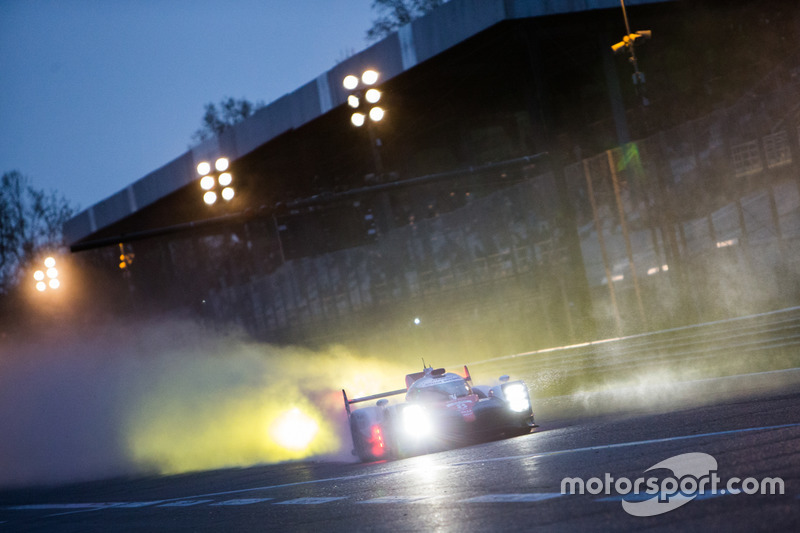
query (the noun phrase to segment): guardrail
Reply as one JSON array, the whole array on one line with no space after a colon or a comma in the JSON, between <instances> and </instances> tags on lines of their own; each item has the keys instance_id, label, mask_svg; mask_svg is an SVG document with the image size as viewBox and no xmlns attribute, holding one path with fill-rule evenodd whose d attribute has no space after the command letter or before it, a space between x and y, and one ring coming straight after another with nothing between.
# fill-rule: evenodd
<instances>
[{"instance_id":1,"label":"guardrail","mask_svg":"<svg viewBox=\"0 0 800 533\"><path fill-rule=\"evenodd\" d=\"M542 392L567 393L575 381L599 380L664 369L670 369L692 377L705 377L792 367L800 365L800 306L770 312L618 338L612 338L568 346L557 347L497 357L468 363L471 368L492 367L502 368L503 373L517 374L534 383Z\"/></svg>"}]
</instances>

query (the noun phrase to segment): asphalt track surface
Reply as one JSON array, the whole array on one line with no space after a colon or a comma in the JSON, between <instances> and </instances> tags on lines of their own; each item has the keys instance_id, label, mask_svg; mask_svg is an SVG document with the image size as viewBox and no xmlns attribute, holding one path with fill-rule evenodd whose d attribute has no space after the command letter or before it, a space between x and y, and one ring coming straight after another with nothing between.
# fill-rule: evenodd
<instances>
[{"instance_id":1,"label":"asphalt track surface","mask_svg":"<svg viewBox=\"0 0 800 533\"><path fill-rule=\"evenodd\" d=\"M604 397L562 397L539 403L536 418L542 426L530 435L402 460L368 464L317 462L290 463L171 476L108 480L57 487L0 490L0 531L452 531L494 531L513 530L588 531L663 530L800 531L800 370L795 369L681 383L671 388L671 398L637 404L633 396L609 412ZM674 473L666 469L646 470L660 462L687 453L705 453L717 460L718 491L683 498L684 504L652 516L634 516L624 509L623 502L652 501L653 495L620 495L612 484L608 493L561 494L563 478L630 480L658 475L660 484ZM733 478L756 480L751 490L766 478L781 478L784 494L720 493ZM663 504L682 501L674 496Z\"/></svg>"}]
</instances>

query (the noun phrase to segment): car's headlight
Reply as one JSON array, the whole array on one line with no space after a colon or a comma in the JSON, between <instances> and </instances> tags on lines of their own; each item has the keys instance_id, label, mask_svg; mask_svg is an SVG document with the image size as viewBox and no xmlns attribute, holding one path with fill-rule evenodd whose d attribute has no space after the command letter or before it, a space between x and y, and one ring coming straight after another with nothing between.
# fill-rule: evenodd
<instances>
[{"instance_id":1,"label":"car's headlight","mask_svg":"<svg viewBox=\"0 0 800 533\"><path fill-rule=\"evenodd\" d=\"M503 389L504 395L510 409L516 412L522 412L528 410L530 407L530 401L527 389L522 383L512 383L507 385Z\"/></svg>"},{"instance_id":2,"label":"car's headlight","mask_svg":"<svg viewBox=\"0 0 800 533\"><path fill-rule=\"evenodd\" d=\"M422 437L430 434L432 428L429 415L423 407L419 405L412 404L405 407L402 412L402 425L405 433L417 437Z\"/></svg>"}]
</instances>

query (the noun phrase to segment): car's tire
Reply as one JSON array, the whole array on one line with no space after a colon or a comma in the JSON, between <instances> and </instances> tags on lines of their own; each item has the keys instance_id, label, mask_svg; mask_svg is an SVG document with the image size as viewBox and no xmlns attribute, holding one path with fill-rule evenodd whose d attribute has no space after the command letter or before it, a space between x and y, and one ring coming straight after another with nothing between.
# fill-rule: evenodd
<instances>
[{"instance_id":1,"label":"car's tire","mask_svg":"<svg viewBox=\"0 0 800 533\"><path fill-rule=\"evenodd\" d=\"M381 447L376 441L375 426L379 428L381 438L384 438L383 415L382 410L378 407L368 407L359 409L353 411L350 416L350 429L354 447L353 452L362 462L370 462L387 458L388 450L385 441Z\"/></svg>"}]
</instances>

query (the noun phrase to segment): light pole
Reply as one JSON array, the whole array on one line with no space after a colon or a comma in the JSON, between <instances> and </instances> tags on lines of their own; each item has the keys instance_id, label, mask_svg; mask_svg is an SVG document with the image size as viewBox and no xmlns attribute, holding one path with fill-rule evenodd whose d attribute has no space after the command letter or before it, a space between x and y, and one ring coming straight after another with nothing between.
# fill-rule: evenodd
<instances>
[{"instance_id":1,"label":"light pole","mask_svg":"<svg viewBox=\"0 0 800 533\"><path fill-rule=\"evenodd\" d=\"M50 289L54 290L60 288L60 281L58 278L59 273L56 267L56 261L54 257L50 256L43 261L44 269L35 271L34 276L36 283L35 287L40 293Z\"/></svg>"},{"instance_id":2,"label":"light pole","mask_svg":"<svg viewBox=\"0 0 800 533\"><path fill-rule=\"evenodd\" d=\"M629 60L634 68L633 83L636 87L637 93L641 97L643 106L649 106L649 101L646 95L644 86L645 82L645 78L644 73L640 72L638 66L638 61L635 52L635 47L637 40L647 40L651 38L652 31L648 30L643 30L631 32L629 23L624 3L624 0L620 0L624 20L626 29L626 34L621 41L611 46L612 51L616 54L624 51L628 51L630 56Z\"/></svg>"},{"instance_id":3,"label":"light pole","mask_svg":"<svg viewBox=\"0 0 800 533\"><path fill-rule=\"evenodd\" d=\"M362 73L361 77L350 74L343 79L343 87L349 91L347 103L353 110L350 120L355 127L367 126L376 173L380 177L383 173L382 162L378 148L381 142L376 136L372 124L382 121L385 115L385 110L377 104L381 99L382 95L381 91L374 87L380 76L377 70L369 69Z\"/></svg>"},{"instance_id":4,"label":"light pole","mask_svg":"<svg viewBox=\"0 0 800 533\"><path fill-rule=\"evenodd\" d=\"M379 72L373 69L366 69L360 77L350 74L343 79L343 87L349 91L347 103L353 110L350 120L352 125L358 128L366 126L369 138L371 154L373 159L375 170L375 181L383 182L384 169L379 148L382 144L375 131L375 125L385 118L385 110L377 104L381 101L382 93L375 86L380 77ZM394 227L391 204L388 193L384 192L378 196L378 201L382 206L383 213L381 231L389 231Z\"/></svg>"},{"instance_id":5,"label":"light pole","mask_svg":"<svg viewBox=\"0 0 800 533\"><path fill-rule=\"evenodd\" d=\"M230 201L234 196L234 190L232 186L233 176L228 170L229 166L229 160L224 157L220 157L215 161L213 171L210 163L205 161L202 162L197 165L197 171L200 176L200 186L202 190L206 191L203 196L204 202L208 205L213 205L217 200L220 195L224 201Z\"/></svg>"}]
</instances>

